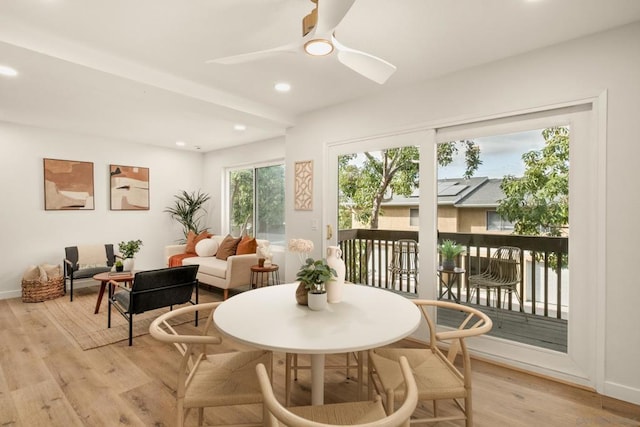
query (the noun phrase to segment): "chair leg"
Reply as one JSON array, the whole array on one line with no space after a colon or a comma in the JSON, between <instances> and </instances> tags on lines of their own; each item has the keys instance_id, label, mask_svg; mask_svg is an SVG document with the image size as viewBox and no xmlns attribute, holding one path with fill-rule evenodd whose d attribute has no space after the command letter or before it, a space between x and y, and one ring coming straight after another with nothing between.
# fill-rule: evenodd
<instances>
[{"instance_id":1,"label":"chair leg","mask_svg":"<svg viewBox=\"0 0 640 427\"><path fill-rule=\"evenodd\" d=\"M71 275L70 278L70 293L69 291L70 296L70 300L72 303L73 299L73 275Z\"/></svg>"},{"instance_id":2,"label":"chair leg","mask_svg":"<svg viewBox=\"0 0 640 427\"><path fill-rule=\"evenodd\" d=\"M286 353L285 358L285 405L290 407L291 387L291 365L292 353Z\"/></svg>"},{"instance_id":3,"label":"chair leg","mask_svg":"<svg viewBox=\"0 0 640 427\"><path fill-rule=\"evenodd\" d=\"M129 314L129 346L132 346L132 342L133 336L132 338L133 322L133 313Z\"/></svg>"},{"instance_id":4,"label":"chair leg","mask_svg":"<svg viewBox=\"0 0 640 427\"><path fill-rule=\"evenodd\" d=\"M205 408L201 407L199 408L198 409L198 426L203 426L204 418L204 409Z\"/></svg>"}]
</instances>

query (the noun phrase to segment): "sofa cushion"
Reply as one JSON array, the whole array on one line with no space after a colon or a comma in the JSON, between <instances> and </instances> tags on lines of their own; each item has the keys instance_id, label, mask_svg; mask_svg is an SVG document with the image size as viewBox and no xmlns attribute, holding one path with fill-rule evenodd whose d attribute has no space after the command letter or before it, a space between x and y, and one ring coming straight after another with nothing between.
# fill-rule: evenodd
<instances>
[{"instance_id":1,"label":"sofa cushion","mask_svg":"<svg viewBox=\"0 0 640 427\"><path fill-rule=\"evenodd\" d=\"M183 265L200 265L198 272L200 274L205 274L225 279L227 272L227 260L220 260L215 257L190 257L182 260Z\"/></svg>"},{"instance_id":2,"label":"sofa cushion","mask_svg":"<svg viewBox=\"0 0 640 427\"><path fill-rule=\"evenodd\" d=\"M197 234L191 229L187 235L187 239L185 251L187 253L196 253L196 248L197 243L203 239L209 238L213 235L207 231L203 231Z\"/></svg>"},{"instance_id":3,"label":"sofa cushion","mask_svg":"<svg viewBox=\"0 0 640 427\"><path fill-rule=\"evenodd\" d=\"M245 235L239 243L236 251L236 255L255 254L257 249L257 243L255 238L251 238Z\"/></svg>"},{"instance_id":4,"label":"sofa cushion","mask_svg":"<svg viewBox=\"0 0 640 427\"><path fill-rule=\"evenodd\" d=\"M195 249L198 256L203 257L207 257L214 256L218 250L219 244L217 240L209 238L205 239L201 239L196 245Z\"/></svg>"},{"instance_id":5,"label":"sofa cushion","mask_svg":"<svg viewBox=\"0 0 640 427\"><path fill-rule=\"evenodd\" d=\"M216 255L216 259L225 261L228 257L236 254L237 247L241 239L242 238L235 238L230 235L227 235L220 245L217 251Z\"/></svg>"}]
</instances>

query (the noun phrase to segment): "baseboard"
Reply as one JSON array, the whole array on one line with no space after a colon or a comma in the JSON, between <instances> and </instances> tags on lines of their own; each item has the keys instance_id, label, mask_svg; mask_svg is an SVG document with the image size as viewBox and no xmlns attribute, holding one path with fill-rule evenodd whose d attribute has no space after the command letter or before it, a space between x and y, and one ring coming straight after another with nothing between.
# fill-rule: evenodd
<instances>
[{"instance_id":1,"label":"baseboard","mask_svg":"<svg viewBox=\"0 0 640 427\"><path fill-rule=\"evenodd\" d=\"M640 420L640 389L631 387L610 381L605 381L604 388L604 394L608 402L603 401L603 406L607 403L613 406L619 406L624 407L626 404L631 406L632 412L635 416L634 420Z\"/></svg>"}]
</instances>

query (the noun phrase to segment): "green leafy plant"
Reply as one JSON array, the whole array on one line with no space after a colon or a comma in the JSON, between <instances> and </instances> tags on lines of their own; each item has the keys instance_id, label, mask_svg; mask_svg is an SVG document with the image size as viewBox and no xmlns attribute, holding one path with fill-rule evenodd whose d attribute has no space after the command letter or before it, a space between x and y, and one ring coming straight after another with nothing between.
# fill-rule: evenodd
<instances>
[{"instance_id":1,"label":"green leafy plant","mask_svg":"<svg viewBox=\"0 0 640 427\"><path fill-rule=\"evenodd\" d=\"M119 242L119 248L120 252L123 258L133 258L136 253L140 251L140 247L142 246L142 240L131 240L127 242Z\"/></svg>"},{"instance_id":2,"label":"green leafy plant","mask_svg":"<svg viewBox=\"0 0 640 427\"><path fill-rule=\"evenodd\" d=\"M197 234L208 229L205 227L201 228L200 222L206 210L204 207L205 203L210 200L210 196L206 193L196 192L189 193L183 190L182 193L174 196L175 200L173 206L168 207L163 211L170 214L172 218L179 222L182 226L185 240L190 230Z\"/></svg>"},{"instance_id":3,"label":"green leafy plant","mask_svg":"<svg viewBox=\"0 0 640 427\"><path fill-rule=\"evenodd\" d=\"M454 260L458 255L462 254L465 250L464 246L463 246L452 240L447 239L442 241L437 250L441 253L444 260Z\"/></svg>"},{"instance_id":4,"label":"green leafy plant","mask_svg":"<svg viewBox=\"0 0 640 427\"><path fill-rule=\"evenodd\" d=\"M123 264L121 260L116 260L115 265L117 267L123 267Z\"/></svg>"},{"instance_id":5,"label":"green leafy plant","mask_svg":"<svg viewBox=\"0 0 640 427\"><path fill-rule=\"evenodd\" d=\"M306 289L313 293L321 293L325 292L325 283L338 275L335 270L327 264L326 259L321 259L315 260L312 258L307 258L305 262L298 272L296 277L300 282L304 283Z\"/></svg>"}]
</instances>

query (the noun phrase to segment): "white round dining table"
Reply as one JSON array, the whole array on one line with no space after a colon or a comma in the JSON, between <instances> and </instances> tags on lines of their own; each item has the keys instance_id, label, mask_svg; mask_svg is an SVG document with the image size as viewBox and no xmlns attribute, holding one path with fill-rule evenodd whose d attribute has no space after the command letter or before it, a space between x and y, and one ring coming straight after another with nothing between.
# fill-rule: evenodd
<instances>
[{"instance_id":1,"label":"white round dining table","mask_svg":"<svg viewBox=\"0 0 640 427\"><path fill-rule=\"evenodd\" d=\"M311 354L312 405L324 404L324 354L357 352L390 344L408 336L418 328L422 314L412 301L398 294L385 290L362 285L346 284L341 302L328 304L327 310L315 311L296 303L295 294L298 282L250 290L234 296L223 302L214 312L214 323L220 332L242 343L259 348L278 352Z\"/></svg>"}]
</instances>

